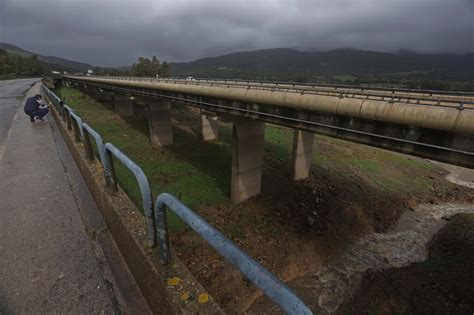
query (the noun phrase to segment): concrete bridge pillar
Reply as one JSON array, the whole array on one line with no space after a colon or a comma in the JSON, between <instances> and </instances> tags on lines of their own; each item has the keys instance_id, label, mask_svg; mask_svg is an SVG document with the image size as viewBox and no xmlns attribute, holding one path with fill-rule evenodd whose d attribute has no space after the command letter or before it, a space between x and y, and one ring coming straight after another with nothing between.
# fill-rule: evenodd
<instances>
[{"instance_id":1,"label":"concrete bridge pillar","mask_svg":"<svg viewBox=\"0 0 474 315\"><path fill-rule=\"evenodd\" d=\"M158 100L154 100L148 104L148 116L150 132L150 136L152 147L157 148L164 146L173 144L172 120L171 109L171 102L167 100L160 100L156 99Z\"/></svg>"},{"instance_id":2,"label":"concrete bridge pillar","mask_svg":"<svg viewBox=\"0 0 474 315\"><path fill-rule=\"evenodd\" d=\"M143 97L139 96L135 96L133 103L134 117L136 118L140 118L147 119L148 117L148 105L150 102L153 103L154 98Z\"/></svg>"},{"instance_id":3,"label":"concrete bridge pillar","mask_svg":"<svg viewBox=\"0 0 474 315\"><path fill-rule=\"evenodd\" d=\"M205 141L214 140L218 138L218 117L215 115L210 114L203 111L201 111L201 113L200 126L202 139Z\"/></svg>"},{"instance_id":4,"label":"concrete bridge pillar","mask_svg":"<svg viewBox=\"0 0 474 315\"><path fill-rule=\"evenodd\" d=\"M114 107L115 109L115 113L121 117L133 117L134 113L133 106L133 100L130 95L125 95L115 94L113 98Z\"/></svg>"},{"instance_id":5,"label":"concrete bridge pillar","mask_svg":"<svg viewBox=\"0 0 474 315\"><path fill-rule=\"evenodd\" d=\"M109 93L110 92L101 91L97 89L92 90L92 89L88 91L88 94L95 100L102 103L105 102L111 102L113 99L113 94Z\"/></svg>"},{"instance_id":6,"label":"concrete bridge pillar","mask_svg":"<svg viewBox=\"0 0 474 315\"><path fill-rule=\"evenodd\" d=\"M238 203L247 199L260 193L261 187L261 180L263 164L264 140L265 122L242 118L234 121L233 126L232 157L231 199L233 203Z\"/></svg>"},{"instance_id":7,"label":"concrete bridge pillar","mask_svg":"<svg viewBox=\"0 0 474 315\"><path fill-rule=\"evenodd\" d=\"M309 176L310 167L312 158L312 151L314 139L314 135L313 133L300 130L295 130L294 135L292 155L291 164L291 171L293 180L298 180L306 178Z\"/></svg>"}]
</instances>

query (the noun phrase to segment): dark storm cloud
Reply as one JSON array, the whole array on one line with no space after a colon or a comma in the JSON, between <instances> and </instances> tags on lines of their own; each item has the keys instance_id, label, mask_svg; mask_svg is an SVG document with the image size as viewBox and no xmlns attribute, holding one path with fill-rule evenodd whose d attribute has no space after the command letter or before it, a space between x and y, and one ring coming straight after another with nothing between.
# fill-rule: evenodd
<instances>
[{"instance_id":1,"label":"dark storm cloud","mask_svg":"<svg viewBox=\"0 0 474 315\"><path fill-rule=\"evenodd\" d=\"M252 0L236 0L232 1L216 0L131 0L0 0L0 41L12 43L39 53L55 55L101 65L128 65L140 55L157 55L162 60L183 61L230 52L263 48L286 47L321 50L349 47L370 50L393 51L405 49L427 52L470 52L474 50L473 38L474 0Z\"/></svg>"}]
</instances>

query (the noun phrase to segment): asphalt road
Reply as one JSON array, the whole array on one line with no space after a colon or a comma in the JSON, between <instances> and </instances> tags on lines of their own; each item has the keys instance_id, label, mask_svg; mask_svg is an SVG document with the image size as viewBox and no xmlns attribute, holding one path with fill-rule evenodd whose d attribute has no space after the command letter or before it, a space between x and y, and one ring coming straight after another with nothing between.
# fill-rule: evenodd
<instances>
[{"instance_id":1,"label":"asphalt road","mask_svg":"<svg viewBox=\"0 0 474 315\"><path fill-rule=\"evenodd\" d=\"M44 122L31 123L22 110L25 92L35 80L20 80L0 81L0 313L129 313L150 313L148 308L122 260L104 223L51 117ZM27 97L37 94L40 90L37 85L28 91Z\"/></svg>"},{"instance_id":2,"label":"asphalt road","mask_svg":"<svg viewBox=\"0 0 474 315\"><path fill-rule=\"evenodd\" d=\"M0 81L0 159L4 150L4 143L10 129L13 118L19 107L19 105L23 98L23 93L35 82L39 79L25 79L23 80L12 80Z\"/></svg>"}]
</instances>

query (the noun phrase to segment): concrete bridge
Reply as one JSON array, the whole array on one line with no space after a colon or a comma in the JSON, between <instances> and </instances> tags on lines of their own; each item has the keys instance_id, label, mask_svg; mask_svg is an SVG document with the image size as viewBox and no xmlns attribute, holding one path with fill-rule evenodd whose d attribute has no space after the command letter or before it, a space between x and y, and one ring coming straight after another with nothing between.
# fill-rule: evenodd
<instances>
[{"instance_id":1,"label":"concrete bridge","mask_svg":"<svg viewBox=\"0 0 474 315\"><path fill-rule=\"evenodd\" d=\"M237 203L258 194L260 190L263 161L263 149L265 122L288 127L295 129L291 165L293 180L299 180L308 176L311 162L314 133L321 134L412 155L466 167L474 168L474 94L452 92L373 88L361 88L346 86L329 86L263 82L218 80L192 80L116 77L97 77L63 76L66 85L81 89L95 97L99 101L113 101L117 115L128 117L136 115L136 103L146 103L150 130L151 146L159 147L173 144L171 108L174 103L201 108L201 133L204 141L218 138L218 120L233 123L231 200Z\"/></svg>"}]
</instances>

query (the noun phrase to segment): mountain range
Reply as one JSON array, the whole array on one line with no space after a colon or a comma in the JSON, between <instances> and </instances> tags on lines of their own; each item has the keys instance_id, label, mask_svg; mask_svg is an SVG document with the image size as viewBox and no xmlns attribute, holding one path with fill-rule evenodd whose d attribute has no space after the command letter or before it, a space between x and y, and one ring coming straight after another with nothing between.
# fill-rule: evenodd
<instances>
[{"instance_id":1,"label":"mountain range","mask_svg":"<svg viewBox=\"0 0 474 315\"><path fill-rule=\"evenodd\" d=\"M94 67L92 65L53 56L46 56L32 52L26 50L11 44L7 43L0 43L0 49L5 49L8 53L20 55L24 57L29 57L33 55L37 55L39 60L51 66L50 68L56 69L60 69L76 71L85 71L88 69L93 69Z\"/></svg>"},{"instance_id":2,"label":"mountain range","mask_svg":"<svg viewBox=\"0 0 474 315\"><path fill-rule=\"evenodd\" d=\"M286 48L277 48L227 54L220 56L199 59L191 62L177 63L169 63L172 75L176 77L183 77L190 76L204 78L228 78L282 80L312 80L324 77L332 77L349 81L354 78L366 77L377 78L395 78L464 81L474 81L474 53L462 54L428 54L405 51L393 53L347 49L341 49L326 51L302 51ZM89 69L95 69L92 65L53 56L46 56L28 51L14 45L6 43L0 43L0 49L4 49L9 53L25 56L37 55L38 59L55 69L84 72ZM120 67L124 71L130 67Z\"/></svg>"},{"instance_id":3,"label":"mountain range","mask_svg":"<svg viewBox=\"0 0 474 315\"><path fill-rule=\"evenodd\" d=\"M174 76L185 76L229 78L253 78L264 77L268 79L277 78L295 79L299 78L314 78L328 76L378 76L401 77L425 77L433 79L454 80L474 80L474 54L424 54L406 51L391 53L350 49L342 49L320 52L305 52L292 49L282 48L280 49L269 49L246 52L239 52L211 58L205 58L186 63L170 63L171 71Z\"/></svg>"}]
</instances>

